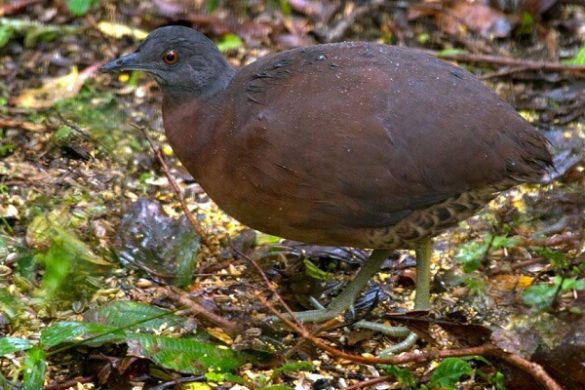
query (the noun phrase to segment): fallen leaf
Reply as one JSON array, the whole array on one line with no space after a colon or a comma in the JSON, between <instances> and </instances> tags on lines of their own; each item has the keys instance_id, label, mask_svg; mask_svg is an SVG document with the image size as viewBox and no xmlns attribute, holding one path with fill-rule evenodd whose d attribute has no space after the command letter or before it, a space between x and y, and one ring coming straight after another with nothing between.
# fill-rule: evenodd
<instances>
[{"instance_id":1,"label":"fallen leaf","mask_svg":"<svg viewBox=\"0 0 585 390\"><path fill-rule=\"evenodd\" d=\"M147 37L148 33L142 29L134 28L121 24L117 23L113 23L105 21L100 21L97 26L100 31L104 34L113 38L120 39L125 36L130 36L138 40L143 40Z\"/></svg>"},{"instance_id":2,"label":"fallen leaf","mask_svg":"<svg viewBox=\"0 0 585 390\"><path fill-rule=\"evenodd\" d=\"M87 68L83 72L79 73L76 66L72 67L71 72L67 75L49 79L44 82L42 87L23 90L19 96L10 99L10 103L15 106L23 108L44 109L54 106L58 101L75 97L87 79L91 78L95 73L101 64L96 64Z\"/></svg>"}]
</instances>

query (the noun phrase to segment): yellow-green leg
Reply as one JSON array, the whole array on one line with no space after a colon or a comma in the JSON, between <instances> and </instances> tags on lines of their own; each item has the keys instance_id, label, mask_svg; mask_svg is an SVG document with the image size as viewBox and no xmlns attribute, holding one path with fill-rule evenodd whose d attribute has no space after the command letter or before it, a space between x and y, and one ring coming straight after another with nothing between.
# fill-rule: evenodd
<instances>
[{"instance_id":1,"label":"yellow-green leg","mask_svg":"<svg viewBox=\"0 0 585 390\"><path fill-rule=\"evenodd\" d=\"M414 310L428 310L430 307L430 270L432 255L432 240L429 238L420 242L416 248L416 285ZM400 352L408 349L416 342L417 338L416 333L410 331L405 327L392 327L373 322L362 320L353 325L357 327L377 331L393 337L404 337L404 340L383 351L381 354L386 355Z\"/></svg>"},{"instance_id":2,"label":"yellow-green leg","mask_svg":"<svg viewBox=\"0 0 585 390\"><path fill-rule=\"evenodd\" d=\"M386 259L393 252L389 250L374 250L370 256L366 261L356 276L334 300L330 304L326 309L311 310L302 312L295 313L295 318L301 322L324 322L334 318L343 312L351 306L359 294L364 288L372 277L378 272Z\"/></svg>"}]
</instances>

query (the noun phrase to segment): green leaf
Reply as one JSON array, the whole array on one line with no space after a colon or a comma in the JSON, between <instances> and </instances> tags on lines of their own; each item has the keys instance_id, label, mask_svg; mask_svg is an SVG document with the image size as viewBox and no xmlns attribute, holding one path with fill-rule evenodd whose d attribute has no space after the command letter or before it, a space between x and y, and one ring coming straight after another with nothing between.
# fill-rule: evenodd
<instances>
[{"instance_id":1,"label":"green leaf","mask_svg":"<svg viewBox=\"0 0 585 390\"><path fill-rule=\"evenodd\" d=\"M196 266L198 253L200 248L200 240L194 231L187 230L175 237L175 243L168 251L167 255L174 257L177 265L176 272L177 277L174 284L180 287L190 286Z\"/></svg>"},{"instance_id":2,"label":"green leaf","mask_svg":"<svg viewBox=\"0 0 585 390\"><path fill-rule=\"evenodd\" d=\"M481 242L472 242L466 243L459 247L458 251L455 256L455 259L458 263L463 265L463 271L466 273L470 273L479 269L481 265L481 262L486 253L488 249L491 241L487 239Z\"/></svg>"},{"instance_id":3,"label":"green leaf","mask_svg":"<svg viewBox=\"0 0 585 390\"><path fill-rule=\"evenodd\" d=\"M292 9L288 1L286 0L279 0L279 3L281 11L284 16L291 16L292 14Z\"/></svg>"},{"instance_id":4,"label":"green leaf","mask_svg":"<svg viewBox=\"0 0 585 390\"><path fill-rule=\"evenodd\" d=\"M85 315L86 322L94 322L117 328L123 327L129 329L139 329L143 331L148 331L157 330L166 325L177 327L181 327L184 322L184 319L166 310L150 305L132 301L117 301L109 304L96 310L89 312ZM137 325L130 328L126 327L133 324Z\"/></svg>"},{"instance_id":5,"label":"green leaf","mask_svg":"<svg viewBox=\"0 0 585 390\"><path fill-rule=\"evenodd\" d=\"M554 286L558 286L562 283L561 291L565 292L575 290L581 290L585 289L585 279L567 278L566 277L563 281L563 278L559 276L555 276L554 281Z\"/></svg>"},{"instance_id":6,"label":"green leaf","mask_svg":"<svg viewBox=\"0 0 585 390\"><path fill-rule=\"evenodd\" d=\"M53 324L42 330L40 339L42 346L46 349L65 343L82 343L88 345L100 345L109 342L117 343L127 341L130 337L121 330L116 328L94 323L72 322L61 322Z\"/></svg>"},{"instance_id":7,"label":"green leaf","mask_svg":"<svg viewBox=\"0 0 585 390\"><path fill-rule=\"evenodd\" d=\"M14 30L12 27L4 25L0 25L0 48L1 48L7 44L12 38L14 34Z\"/></svg>"},{"instance_id":8,"label":"green leaf","mask_svg":"<svg viewBox=\"0 0 585 390\"><path fill-rule=\"evenodd\" d=\"M81 16L87 13L92 6L96 3L96 0L68 0L66 4L69 11L72 15L77 16Z\"/></svg>"},{"instance_id":9,"label":"green leaf","mask_svg":"<svg viewBox=\"0 0 585 390\"><path fill-rule=\"evenodd\" d=\"M554 266L560 269L566 269L568 264L566 256L563 252L557 251L546 247L544 248L536 248L535 252L544 257Z\"/></svg>"},{"instance_id":10,"label":"green leaf","mask_svg":"<svg viewBox=\"0 0 585 390\"><path fill-rule=\"evenodd\" d=\"M502 372L498 371L490 377L490 384L494 385L495 389L498 390L506 390L506 383L505 376Z\"/></svg>"},{"instance_id":11,"label":"green leaf","mask_svg":"<svg viewBox=\"0 0 585 390\"><path fill-rule=\"evenodd\" d=\"M524 303L538 310L544 310L550 307L558 290L565 292L575 290L585 290L585 279L567 278L564 279L557 275L554 279L552 284L537 284L529 287L524 291L522 299Z\"/></svg>"},{"instance_id":12,"label":"green leaf","mask_svg":"<svg viewBox=\"0 0 585 390\"><path fill-rule=\"evenodd\" d=\"M438 52L437 55L439 57L445 56L449 56L458 55L467 54L467 52L466 50L458 49L450 48L452 49L445 49Z\"/></svg>"},{"instance_id":13,"label":"green leaf","mask_svg":"<svg viewBox=\"0 0 585 390\"><path fill-rule=\"evenodd\" d=\"M303 261L305 268L305 274L310 277L314 279L320 280L324 280L329 279L330 275L329 273L322 270L316 265L308 259L304 259Z\"/></svg>"},{"instance_id":14,"label":"green leaf","mask_svg":"<svg viewBox=\"0 0 585 390\"><path fill-rule=\"evenodd\" d=\"M228 52L226 51L237 49L243 46L243 42L238 36L234 34L229 33L225 35L224 35L221 40L217 43L217 48L223 53Z\"/></svg>"},{"instance_id":15,"label":"green leaf","mask_svg":"<svg viewBox=\"0 0 585 390\"><path fill-rule=\"evenodd\" d=\"M207 13L211 13L215 11L218 7L219 0L207 0L206 3Z\"/></svg>"},{"instance_id":16,"label":"green leaf","mask_svg":"<svg viewBox=\"0 0 585 390\"><path fill-rule=\"evenodd\" d=\"M563 62L570 65L578 65L585 66L585 46L582 46L576 55L571 59L564 61Z\"/></svg>"},{"instance_id":17,"label":"green leaf","mask_svg":"<svg viewBox=\"0 0 585 390\"><path fill-rule=\"evenodd\" d=\"M299 361L295 362L288 362L284 363L280 368L275 369L270 377L270 380L273 380L283 373L287 373L299 371L310 371L313 369L313 365L311 362L303 361Z\"/></svg>"},{"instance_id":18,"label":"green leaf","mask_svg":"<svg viewBox=\"0 0 585 390\"><path fill-rule=\"evenodd\" d=\"M45 353L39 347L35 347L27 351L24 361L23 366L24 375L23 373L23 388L26 390L37 390L43 388L46 366Z\"/></svg>"},{"instance_id":19,"label":"green leaf","mask_svg":"<svg viewBox=\"0 0 585 390\"><path fill-rule=\"evenodd\" d=\"M41 284L41 296L45 302L50 302L56 293L67 280L67 277L77 257L73 253L65 249L63 245L58 242L54 242L43 257L45 266L45 272Z\"/></svg>"},{"instance_id":20,"label":"green leaf","mask_svg":"<svg viewBox=\"0 0 585 390\"><path fill-rule=\"evenodd\" d=\"M524 303L537 309L538 310L542 310L546 309L551 306L552 303L557 290L558 290L558 286L547 284L539 284L528 287L524 292L522 298Z\"/></svg>"},{"instance_id":21,"label":"green leaf","mask_svg":"<svg viewBox=\"0 0 585 390\"><path fill-rule=\"evenodd\" d=\"M493 236L491 244L492 248L496 249L503 248L509 248L516 247L520 242L520 240L516 237L508 237L504 235L499 235L497 236ZM490 237L489 233L486 237L486 241L488 241Z\"/></svg>"},{"instance_id":22,"label":"green leaf","mask_svg":"<svg viewBox=\"0 0 585 390\"><path fill-rule=\"evenodd\" d=\"M430 382L431 388L454 389L456 384L464 377L470 376L473 370L470 364L466 360L459 358L445 358L433 372Z\"/></svg>"},{"instance_id":23,"label":"green leaf","mask_svg":"<svg viewBox=\"0 0 585 390\"><path fill-rule=\"evenodd\" d=\"M413 374L410 370L394 365L381 365L380 368L385 372L390 375L394 376L398 381L402 388L406 389L411 388L416 388L416 382L414 378Z\"/></svg>"},{"instance_id":24,"label":"green leaf","mask_svg":"<svg viewBox=\"0 0 585 390\"><path fill-rule=\"evenodd\" d=\"M279 244L282 239L279 237L267 234L261 232L257 232L256 239L256 244L257 246L268 245L275 245Z\"/></svg>"},{"instance_id":25,"label":"green leaf","mask_svg":"<svg viewBox=\"0 0 585 390\"><path fill-rule=\"evenodd\" d=\"M236 384L243 384L245 383L242 377L233 374L228 372L209 372L205 374L205 376L207 381L212 382L219 383L228 382Z\"/></svg>"},{"instance_id":26,"label":"green leaf","mask_svg":"<svg viewBox=\"0 0 585 390\"><path fill-rule=\"evenodd\" d=\"M243 362L243 356L225 347L202 342L194 338L175 338L163 336L142 334L135 334L132 337L136 343L131 344L131 349L136 355L147 357L163 367L187 374L193 374L198 375L206 373L208 370L223 371L228 371L239 367Z\"/></svg>"},{"instance_id":27,"label":"green leaf","mask_svg":"<svg viewBox=\"0 0 585 390\"><path fill-rule=\"evenodd\" d=\"M0 357L11 353L16 352L27 350L34 346L26 339L19 338L13 337L4 337L0 339Z\"/></svg>"},{"instance_id":28,"label":"green leaf","mask_svg":"<svg viewBox=\"0 0 585 390\"><path fill-rule=\"evenodd\" d=\"M0 310L7 319L12 322L16 319L19 313L23 310L24 306L22 302L14 295L9 292L6 288L0 288Z\"/></svg>"},{"instance_id":29,"label":"green leaf","mask_svg":"<svg viewBox=\"0 0 585 390\"><path fill-rule=\"evenodd\" d=\"M532 15L528 12L523 12L521 18L520 24L517 28L517 34L522 35L526 35L531 33L534 31L535 25L534 19Z\"/></svg>"}]
</instances>

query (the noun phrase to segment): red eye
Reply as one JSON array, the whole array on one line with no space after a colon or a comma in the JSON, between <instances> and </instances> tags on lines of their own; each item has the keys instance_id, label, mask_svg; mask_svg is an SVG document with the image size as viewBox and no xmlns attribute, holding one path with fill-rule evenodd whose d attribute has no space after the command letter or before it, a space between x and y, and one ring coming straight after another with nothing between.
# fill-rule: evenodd
<instances>
[{"instance_id":1,"label":"red eye","mask_svg":"<svg viewBox=\"0 0 585 390\"><path fill-rule=\"evenodd\" d=\"M167 64L171 65L177 62L179 57L177 52L174 50L168 50L164 52L162 56L162 60Z\"/></svg>"}]
</instances>

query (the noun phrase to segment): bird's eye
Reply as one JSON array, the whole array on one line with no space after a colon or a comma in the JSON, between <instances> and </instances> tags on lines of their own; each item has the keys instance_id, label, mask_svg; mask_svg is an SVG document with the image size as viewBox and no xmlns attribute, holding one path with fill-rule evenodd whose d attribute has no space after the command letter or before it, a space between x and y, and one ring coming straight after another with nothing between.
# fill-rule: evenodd
<instances>
[{"instance_id":1,"label":"bird's eye","mask_svg":"<svg viewBox=\"0 0 585 390\"><path fill-rule=\"evenodd\" d=\"M174 50L168 50L163 53L162 58L162 59L166 64L170 65L175 64L178 60L179 57L177 52Z\"/></svg>"}]
</instances>

